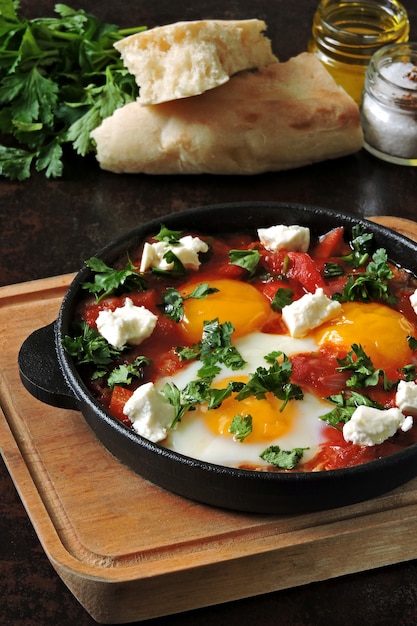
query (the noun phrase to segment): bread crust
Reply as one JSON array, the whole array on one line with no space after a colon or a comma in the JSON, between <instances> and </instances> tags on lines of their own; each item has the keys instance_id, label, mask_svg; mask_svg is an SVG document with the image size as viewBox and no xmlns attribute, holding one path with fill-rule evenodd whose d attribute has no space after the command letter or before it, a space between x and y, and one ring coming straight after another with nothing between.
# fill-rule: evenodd
<instances>
[{"instance_id":1,"label":"bread crust","mask_svg":"<svg viewBox=\"0 0 417 626\"><path fill-rule=\"evenodd\" d=\"M175 174L242 174L249 175L289 169L354 153L362 147L363 139L358 108L355 102L338 86L316 57L309 53L303 53L284 63L276 63L254 72L242 72L223 85L198 96L151 106L142 106L136 102L127 105L117 111L91 134L97 145L97 158L102 168L118 173Z\"/></svg>"},{"instance_id":2,"label":"bread crust","mask_svg":"<svg viewBox=\"0 0 417 626\"><path fill-rule=\"evenodd\" d=\"M243 70L265 66L278 60L272 52L270 40L263 34L267 27L264 21L256 19L247 20L217 20L183 21L134 34L114 44L120 53L124 64L135 79L140 89L139 100L141 104L154 104L197 95L227 82L232 75Z\"/></svg>"}]
</instances>

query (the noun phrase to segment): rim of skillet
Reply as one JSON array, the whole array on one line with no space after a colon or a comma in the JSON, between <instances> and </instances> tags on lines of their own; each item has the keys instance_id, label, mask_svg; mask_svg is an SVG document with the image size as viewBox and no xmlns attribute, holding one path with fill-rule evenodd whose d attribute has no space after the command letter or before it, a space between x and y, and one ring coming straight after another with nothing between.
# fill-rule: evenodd
<instances>
[{"instance_id":1,"label":"rim of skillet","mask_svg":"<svg viewBox=\"0 0 417 626\"><path fill-rule=\"evenodd\" d=\"M204 205L152 219L116 239L92 254L110 264L132 249L137 249L146 237L160 230L161 224L178 229L180 223L184 222L182 229L203 234L229 232L203 221L214 214L227 219L227 212L243 213L245 220L238 224L234 220L234 228L240 231L273 225L272 214L284 210L288 212L287 224L307 225L291 218L292 215L308 217L308 225L316 230L315 235L323 234L337 225L351 227L357 224L363 224L377 237L379 247L386 247L390 260L417 276L417 243L403 235L366 219L327 208L298 203L267 201L248 201ZM288 472L249 470L214 464L175 452L145 438L117 420L95 399L82 380L72 359L63 348L61 340L68 332L75 306L83 292L80 285L91 278L92 271L85 265L73 279L63 299L55 325L55 346L59 362L67 383L81 404L86 404L96 412L98 418L113 428L123 432L127 438L157 455L168 457L178 463L199 468L207 473L226 474L264 482L289 483L303 481L313 484L340 479L347 475L358 479L372 468L376 471L407 463L417 456L417 443L387 456L358 465L344 468L311 472L293 470ZM395 247L402 251L410 262L415 257L414 263L399 261L396 253L390 254ZM325 220L334 221L334 226L320 231L320 222ZM262 211L268 210L267 223L259 223Z\"/></svg>"}]
</instances>

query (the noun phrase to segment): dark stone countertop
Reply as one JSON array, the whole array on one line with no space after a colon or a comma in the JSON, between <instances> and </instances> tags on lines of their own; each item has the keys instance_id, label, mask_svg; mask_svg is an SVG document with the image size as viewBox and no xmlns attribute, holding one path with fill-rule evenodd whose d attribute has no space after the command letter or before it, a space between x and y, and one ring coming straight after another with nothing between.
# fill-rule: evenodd
<instances>
[{"instance_id":1,"label":"dark stone countertop","mask_svg":"<svg viewBox=\"0 0 417 626\"><path fill-rule=\"evenodd\" d=\"M323 206L366 217L389 214L414 219L417 213L417 169L386 164L362 151L356 155L295 170L252 177L173 177L119 176L100 171L94 159L68 158L63 178L52 182L37 174L23 184L0 180L0 286L79 270L83 260L109 241L151 218L205 204L249 200L283 201ZM409 626L417 623L417 561L410 562L241 601L147 622L155 626L228 625L331 626L356 624ZM50 565L4 465L0 461L0 625L73 625L84 626L95 623L67 589ZM105 20L125 26L141 23L149 27L185 19L218 18L230 19L256 17L266 20L275 53L284 60L306 49L317 0L276 0L184 1L160 0L156 2L103 0L77 1L68 4L76 8L84 8ZM29 16L52 14L53 0L21 1L22 10ZM411 20L411 39L417 39L417 4L412 0L403 0Z\"/></svg>"}]
</instances>

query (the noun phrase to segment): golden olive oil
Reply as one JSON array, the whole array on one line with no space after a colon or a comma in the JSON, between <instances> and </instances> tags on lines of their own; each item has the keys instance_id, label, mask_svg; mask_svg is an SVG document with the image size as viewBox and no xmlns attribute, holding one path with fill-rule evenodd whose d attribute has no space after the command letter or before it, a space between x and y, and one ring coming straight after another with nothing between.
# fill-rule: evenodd
<instances>
[{"instance_id":1,"label":"golden olive oil","mask_svg":"<svg viewBox=\"0 0 417 626\"><path fill-rule=\"evenodd\" d=\"M373 54L386 44L406 42L409 37L409 20L405 8L395 0L346 0L341 2L334 0L321 0L314 17L309 50L319 58L332 76L355 100L359 105L362 94L366 69Z\"/></svg>"}]
</instances>

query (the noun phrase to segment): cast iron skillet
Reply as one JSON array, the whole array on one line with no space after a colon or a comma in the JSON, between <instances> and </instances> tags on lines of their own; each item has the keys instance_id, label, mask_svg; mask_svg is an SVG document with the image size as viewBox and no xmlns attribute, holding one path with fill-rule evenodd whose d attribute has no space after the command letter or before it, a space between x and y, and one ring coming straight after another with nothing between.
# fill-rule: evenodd
<instances>
[{"instance_id":1,"label":"cast iron skillet","mask_svg":"<svg viewBox=\"0 0 417 626\"><path fill-rule=\"evenodd\" d=\"M47 404L81 411L96 436L113 455L135 472L159 486L184 497L207 504L228 509L257 513L285 514L334 508L372 498L389 491L413 478L417 473L417 444L392 455L360 466L337 470L309 473L280 473L239 470L199 461L168 450L143 438L116 420L95 401L81 380L71 359L62 348L61 340L69 331L75 305L82 294L81 284L92 279L90 270L85 266L76 276L65 296L57 320L52 324L36 331L28 337L21 348L18 358L21 380L32 395ZM98 255L110 266L128 251L137 247L146 236L158 232L162 223L170 229L215 234L249 229L256 237L256 228L280 224L297 224L310 227L312 234L320 235L334 227L344 225L348 237L354 224L362 223L374 234L375 246L386 248L390 259L417 274L417 243L376 224L322 208L282 203L246 202L201 207L154 220L138 228L106 247Z\"/></svg>"}]
</instances>

